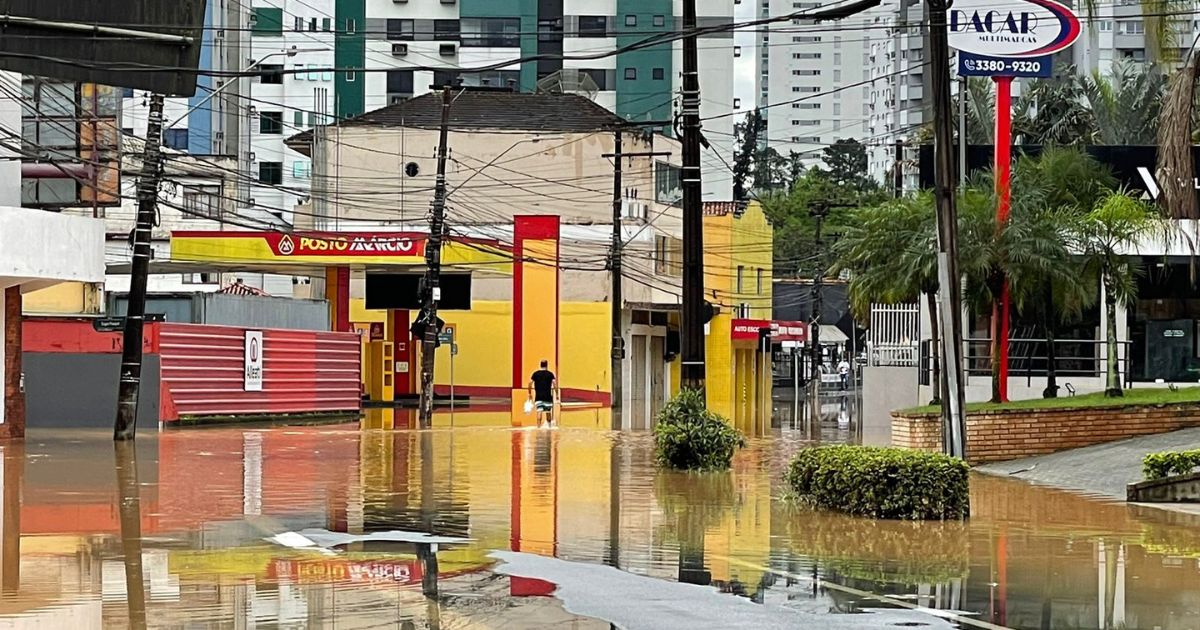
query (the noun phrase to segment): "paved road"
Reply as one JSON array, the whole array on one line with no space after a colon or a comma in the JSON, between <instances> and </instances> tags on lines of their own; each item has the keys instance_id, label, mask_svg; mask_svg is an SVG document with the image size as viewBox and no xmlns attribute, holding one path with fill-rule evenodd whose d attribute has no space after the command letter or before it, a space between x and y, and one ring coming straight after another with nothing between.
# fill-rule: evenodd
<instances>
[{"instance_id":1,"label":"paved road","mask_svg":"<svg viewBox=\"0 0 1200 630\"><path fill-rule=\"evenodd\" d=\"M1141 463L1145 454L1158 451L1195 449L1200 448L1200 427L1168 433L1134 438L1018 460L983 465L976 468L979 472L1013 477L1102 496L1124 500L1126 495L1126 484L1142 480Z\"/></svg>"}]
</instances>

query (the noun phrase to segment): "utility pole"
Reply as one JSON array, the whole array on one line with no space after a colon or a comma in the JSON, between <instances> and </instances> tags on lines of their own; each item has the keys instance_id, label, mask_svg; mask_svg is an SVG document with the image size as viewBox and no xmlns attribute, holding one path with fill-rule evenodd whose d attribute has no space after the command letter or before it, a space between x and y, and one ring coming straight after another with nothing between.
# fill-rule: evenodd
<instances>
[{"instance_id":1,"label":"utility pole","mask_svg":"<svg viewBox=\"0 0 1200 630\"><path fill-rule=\"evenodd\" d=\"M809 214L814 217L816 221L814 243L818 262L813 279L813 285L811 291L811 306L809 327L810 335L810 380L809 389L811 393L813 404L819 408L818 398L821 381L821 370L822 358L820 346L820 321L823 304L822 289L825 270L825 257L824 244L822 240L822 230L823 222L828 213L829 205L823 202L813 203Z\"/></svg>"},{"instance_id":2,"label":"utility pole","mask_svg":"<svg viewBox=\"0 0 1200 630\"><path fill-rule=\"evenodd\" d=\"M967 164L968 135L966 102L968 91L968 77L962 76L959 83L958 114L958 124L959 128L958 137L958 180L960 187L965 187L968 173Z\"/></svg>"},{"instance_id":3,"label":"utility pole","mask_svg":"<svg viewBox=\"0 0 1200 630\"><path fill-rule=\"evenodd\" d=\"M448 149L448 135L449 117L452 100L450 86L444 86L442 94L442 104L435 190L430 216L430 225L425 254L427 269L421 286L422 308L417 324L422 324L421 390L419 404L419 427L425 429L431 426L433 404L435 355L438 335L437 301L440 297L439 285L441 261L441 248L444 229L444 215L446 195L446 165Z\"/></svg>"},{"instance_id":4,"label":"utility pole","mask_svg":"<svg viewBox=\"0 0 1200 630\"><path fill-rule=\"evenodd\" d=\"M135 439L142 368L145 309L149 264L152 253L151 242L152 230L157 214L156 201L163 169L161 154L164 96L155 92L150 98L147 133L142 158L142 165L137 187L138 208L132 243L133 248L130 287L124 326L117 409L114 427L114 440L119 441Z\"/></svg>"},{"instance_id":5,"label":"utility pole","mask_svg":"<svg viewBox=\"0 0 1200 630\"><path fill-rule=\"evenodd\" d=\"M614 134L614 153L603 153L601 157L613 159L614 169L612 232L612 241L609 254L609 267L611 274L611 402L612 419L611 426L614 430L622 430L623 414L623 360L625 355L623 333L623 302L622 279L623 237L622 226L623 190L623 159L634 157L669 157L671 152L623 152L623 130L619 127Z\"/></svg>"},{"instance_id":6,"label":"utility pole","mask_svg":"<svg viewBox=\"0 0 1200 630\"><path fill-rule=\"evenodd\" d=\"M682 143L683 261L681 343L681 379L684 387L702 389L705 381L705 367L703 241L703 213L700 159L700 91L698 72L696 25L696 0L683 0L682 30L686 35L683 40L683 56L681 126Z\"/></svg>"},{"instance_id":7,"label":"utility pole","mask_svg":"<svg viewBox=\"0 0 1200 630\"><path fill-rule=\"evenodd\" d=\"M958 269L957 230L952 129L952 111L950 95L949 54L947 31L948 0L928 0L929 18L930 72L932 76L934 143L935 155L934 190L937 215L940 319L942 354L943 395L942 400L943 446L945 454L966 459L965 397L963 387L961 281Z\"/></svg>"}]
</instances>

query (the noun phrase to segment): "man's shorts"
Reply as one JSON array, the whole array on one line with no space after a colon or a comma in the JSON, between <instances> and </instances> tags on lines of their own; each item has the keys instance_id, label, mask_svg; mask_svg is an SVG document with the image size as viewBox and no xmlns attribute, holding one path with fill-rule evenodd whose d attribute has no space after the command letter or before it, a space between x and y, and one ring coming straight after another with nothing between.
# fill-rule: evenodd
<instances>
[{"instance_id":1,"label":"man's shorts","mask_svg":"<svg viewBox=\"0 0 1200 630\"><path fill-rule=\"evenodd\" d=\"M553 411L553 401L545 401L539 400L535 402L535 407L536 411L541 412L549 412Z\"/></svg>"}]
</instances>

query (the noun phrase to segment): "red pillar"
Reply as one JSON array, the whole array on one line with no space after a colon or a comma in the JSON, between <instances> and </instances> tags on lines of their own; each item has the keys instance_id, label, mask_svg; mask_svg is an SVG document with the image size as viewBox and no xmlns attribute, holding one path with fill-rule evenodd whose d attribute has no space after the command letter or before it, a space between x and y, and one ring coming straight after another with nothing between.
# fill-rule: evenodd
<instances>
[{"instance_id":1,"label":"red pillar","mask_svg":"<svg viewBox=\"0 0 1200 630\"><path fill-rule=\"evenodd\" d=\"M1011 95L1012 77L993 77L997 87L996 108L996 119L994 153L994 166L997 201L997 222L998 228L1009 220L1010 208L1011 182ZM996 345L999 364L999 386L1000 402L1008 401L1009 336L1010 297L1008 284L1005 278L999 300L994 304L992 321L993 341Z\"/></svg>"},{"instance_id":2,"label":"red pillar","mask_svg":"<svg viewBox=\"0 0 1200 630\"><path fill-rule=\"evenodd\" d=\"M331 316L331 329L336 332L353 332L350 320L350 269L346 265L326 268L326 283L325 298L329 301Z\"/></svg>"},{"instance_id":3,"label":"red pillar","mask_svg":"<svg viewBox=\"0 0 1200 630\"><path fill-rule=\"evenodd\" d=\"M416 373L414 343L411 337L410 326L410 312L406 310L394 310L389 315L389 323L392 327L388 337L394 343L394 395L398 399L403 395L416 393L412 376ZM407 371L401 371L402 364L407 366Z\"/></svg>"},{"instance_id":4,"label":"red pillar","mask_svg":"<svg viewBox=\"0 0 1200 630\"><path fill-rule=\"evenodd\" d=\"M3 327L4 360L0 373L4 396L4 423L0 425L0 438L19 438L25 436L25 397L19 386L22 370L22 296L19 285L2 290L0 301L4 312Z\"/></svg>"}]
</instances>

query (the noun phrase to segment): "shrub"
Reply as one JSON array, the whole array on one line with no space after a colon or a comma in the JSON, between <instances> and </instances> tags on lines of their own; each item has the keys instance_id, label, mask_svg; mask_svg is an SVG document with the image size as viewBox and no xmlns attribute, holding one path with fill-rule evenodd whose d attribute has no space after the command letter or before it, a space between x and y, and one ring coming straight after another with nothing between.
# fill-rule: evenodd
<instances>
[{"instance_id":1,"label":"shrub","mask_svg":"<svg viewBox=\"0 0 1200 630\"><path fill-rule=\"evenodd\" d=\"M1173 475L1181 475L1190 473L1200 465L1200 450L1191 450L1187 451L1150 453L1143 458L1143 473L1147 480L1161 479Z\"/></svg>"},{"instance_id":2,"label":"shrub","mask_svg":"<svg viewBox=\"0 0 1200 630\"><path fill-rule=\"evenodd\" d=\"M962 519L969 516L968 465L961 460L941 454L895 448L847 446L826 446L801 450L792 461L785 480L797 494L817 506L860 516L891 519L931 520Z\"/></svg>"},{"instance_id":3,"label":"shrub","mask_svg":"<svg viewBox=\"0 0 1200 630\"><path fill-rule=\"evenodd\" d=\"M656 418L654 433L657 459L661 465L684 470L716 470L729 468L735 450L745 443L740 433L720 416L706 409L703 393L698 390L684 389L661 409Z\"/></svg>"}]
</instances>

